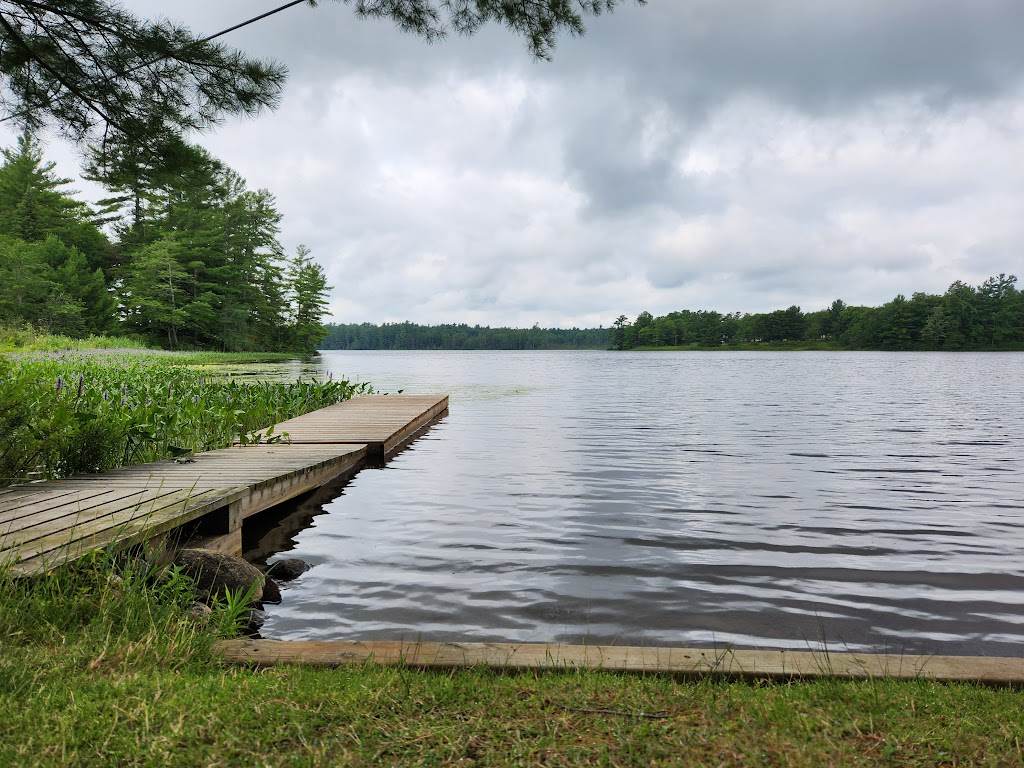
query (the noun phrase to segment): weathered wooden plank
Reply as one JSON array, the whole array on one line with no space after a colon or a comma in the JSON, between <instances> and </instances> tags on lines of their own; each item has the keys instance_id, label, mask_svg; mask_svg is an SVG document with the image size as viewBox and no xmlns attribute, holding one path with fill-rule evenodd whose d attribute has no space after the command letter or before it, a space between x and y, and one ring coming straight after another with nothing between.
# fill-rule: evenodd
<instances>
[{"instance_id":1,"label":"weathered wooden plank","mask_svg":"<svg viewBox=\"0 0 1024 768\"><path fill-rule=\"evenodd\" d=\"M73 505L89 504L91 499L110 492L99 486L81 489L61 486L52 488L49 493L37 494L27 498L23 505L13 506L0 512L0 528L22 518L28 517L43 511Z\"/></svg>"},{"instance_id":2,"label":"weathered wooden plank","mask_svg":"<svg viewBox=\"0 0 1024 768\"><path fill-rule=\"evenodd\" d=\"M449 401L447 396L394 395L378 396L360 397L280 423L274 429L280 434L287 433L291 444L326 444L343 440L368 444L370 456L379 460L406 441L415 433L447 410Z\"/></svg>"},{"instance_id":3,"label":"weathered wooden plank","mask_svg":"<svg viewBox=\"0 0 1024 768\"><path fill-rule=\"evenodd\" d=\"M358 450L351 450L352 446L348 446L348 450L333 461L326 461L309 467L306 471L289 473L272 481L267 481L252 485L249 494L242 502L239 512L240 518L246 518L320 486L364 463L368 448L364 446L358 446Z\"/></svg>"},{"instance_id":4,"label":"weathered wooden plank","mask_svg":"<svg viewBox=\"0 0 1024 768\"><path fill-rule=\"evenodd\" d=\"M247 486L247 491L242 497L240 516L246 517L319 486L363 460L366 450L364 446L345 446L345 451L316 452L315 463L308 463L300 469L256 475L258 482L253 482L251 477L220 477L220 486L182 488L161 477L152 490L139 489L137 484L92 495L85 504L76 501L22 517L10 523L0 539L0 549L11 549L22 546L28 542L63 531L80 531L91 522L140 505L151 505L162 497L182 492L195 493L211 490L234 490L233 497L238 497L237 486ZM295 459L290 446L278 446L274 451L284 459ZM145 486L155 482L146 477ZM225 505L236 498L225 499ZM105 486L101 481L97 488Z\"/></svg>"},{"instance_id":5,"label":"weathered wooden plank","mask_svg":"<svg viewBox=\"0 0 1024 768\"><path fill-rule=\"evenodd\" d=\"M238 556L242 554L242 532L240 528L230 533L212 536L208 536L189 539L185 545L189 547Z\"/></svg>"},{"instance_id":6,"label":"weathered wooden plank","mask_svg":"<svg viewBox=\"0 0 1024 768\"><path fill-rule=\"evenodd\" d=\"M308 641L230 640L218 646L228 661L250 665L305 664L332 666L363 663L396 664L424 668L460 668L482 666L510 670L533 669L560 670L582 669L665 674L700 677L712 675L746 678L816 678L820 677L925 679L1006 684L1024 682L1024 658L952 656L922 656L877 654L602 646L514 643L453 643L382 641Z\"/></svg>"},{"instance_id":7,"label":"weathered wooden plank","mask_svg":"<svg viewBox=\"0 0 1024 768\"><path fill-rule=\"evenodd\" d=\"M110 511L132 507L182 489L147 489L137 487L105 490L98 485L95 493L84 495L82 499L47 507L28 515L17 518L0 525L0 549L7 548L21 542L23 536L29 532L39 531L50 532L71 527L78 521L98 517Z\"/></svg>"},{"instance_id":8,"label":"weathered wooden plank","mask_svg":"<svg viewBox=\"0 0 1024 768\"><path fill-rule=\"evenodd\" d=\"M49 501L68 493L72 493L71 489L53 487L50 483L34 486L30 492L18 493L16 489L8 489L0 499L0 519L9 519L14 517L17 511L27 506L32 505L44 500Z\"/></svg>"},{"instance_id":9,"label":"weathered wooden plank","mask_svg":"<svg viewBox=\"0 0 1024 768\"><path fill-rule=\"evenodd\" d=\"M161 487L176 489L222 487L227 484L268 482L336 462L347 456L357 458L364 454L364 446L356 444L333 444L329 446L298 446L276 445L255 451L250 447L227 449L196 455L192 463L179 464L170 460L117 469L103 474L80 475L52 482L53 489L85 491L99 487L123 487L139 489Z\"/></svg>"},{"instance_id":10,"label":"weathered wooden plank","mask_svg":"<svg viewBox=\"0 0 1024 768\"><path fill-rule=\"evenodd\" d=\"M448 398L446 397L441 401L436 403L419 416L411 421L401 430L384 442L383 449L384 457L388 456L409 440L417 433L443 414L447 413L448 407Z\"/></svg>"},{"instance_id":11,"label":"weathered wooden plank","mask_svg":"<svg viewBox=\"0 0 1024 768\"><path fill-rule=\"evenodd\" d=\"M189 490L163 491L142 491L128 498L94 508L87 514L79 516L70 515L7 534L0 538L0 549L17 551L27 556L43 550L55 541L88 538L118 525L128 519L145 516L159 510L174 507L187 507L192 500L201 501L212 499L235 499L248 491L243 488L222 488L196 492ZM222 502L222 507L231 502Z\"/></svg>"},{"instance_id":12,"label":"weathered wooden plank","mask_svg":"<svg viewBox=\"0 0 1024 768\"><path fill-rule=\"evenodd\" d=\"M59 533L34 541L14 551L17 559L11 570L18 577L52 569L92 551L113 545L122 548L141 542L191 521L223 506L224 491L210 490L193 495L183 492L163 497L152 504L129 510L123 510L90 522L75 531L74 538Z\"/></svg>"}]
</instances>

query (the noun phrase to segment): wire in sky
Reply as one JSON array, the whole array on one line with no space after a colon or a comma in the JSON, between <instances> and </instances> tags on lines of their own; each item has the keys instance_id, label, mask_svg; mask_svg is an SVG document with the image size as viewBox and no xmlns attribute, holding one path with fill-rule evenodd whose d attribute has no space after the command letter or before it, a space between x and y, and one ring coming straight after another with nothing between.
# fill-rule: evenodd
<instances>
[{"instance_id":1,"label":"wire in sky","mask_svg":"<svg viewBox=\"0 0 1024 768\"><path fill-rule=\"evenodd\" d=\"M256 22L299 4L307 2L307 0L292 0L292 1L273 9L269 11L216 33L196 41L198 43L209 41L241 28Z\"/></svg>"},{"instance_id":2,"label":"wire in sky","mask_svg":"<svg viewBox=\"0 0 1024 768\"><path fill-rule=\"evenodd\" d=\"M201 43L208 42L244 27L269 17L297 5L308 2L308 0L293 0L268 11L203 38L198 39L179 51L171 52L139 65L128 71L133 71L160 62L189 49L193 46ZM25 42L20 41L39 63L52 72L52 68L41 59L35 55ZM1 123L24 116L23 114L15 114L0 118ZM87 103L90 108L96 111L96 107L89 100L84 98L81 94L74 93ZM67 85L62 78L58 77L59 81L75 93L75 90ZM109 123L109 119L100 112L99 114ZM4 18L4 27L8 26Z\"/></svg>"}]
</instances>

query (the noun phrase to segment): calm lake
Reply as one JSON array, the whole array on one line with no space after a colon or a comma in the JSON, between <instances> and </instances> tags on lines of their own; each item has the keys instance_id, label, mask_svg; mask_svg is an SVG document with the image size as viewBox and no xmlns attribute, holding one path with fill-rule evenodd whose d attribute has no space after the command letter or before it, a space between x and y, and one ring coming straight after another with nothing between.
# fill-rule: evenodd
<instances>
[{"instance_id":1,"label":"calm lake","mask_svg":"<svg viewBox=\"0 0 1024 768\"><path fill-rule=\"evenodd\" d=\"M372 382L382 392L451 393L450 413L381 469L368 469L297 506L280 524L248 537L254 553L300 557L316 566L284 589L284 604L270 607L263 636L290 639L389 639L547 641L656 645L688 645L1024 656L1024 353L631 353L547 352L325 352L318 371Z\"/></svg>"}]
</instances>

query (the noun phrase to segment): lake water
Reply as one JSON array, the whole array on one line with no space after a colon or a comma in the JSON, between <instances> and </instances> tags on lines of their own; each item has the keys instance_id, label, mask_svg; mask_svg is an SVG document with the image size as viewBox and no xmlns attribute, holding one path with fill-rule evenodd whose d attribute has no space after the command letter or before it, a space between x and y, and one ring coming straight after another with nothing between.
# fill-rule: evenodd
<instances>
[{"instance_id":1,"label":"lake water","mask_svg":"<svg viewBox=\"0 0 1024 768\"><path fill-rule=\"evenodd\" d=\"M316 567L285 588L283 605L271 606L263 636L292 639L486 640L850 650L1024 656L1024 354L868 353L629 353L549 352L326 352L319 369L371 381L383 392L451 393L450 413L381 469L365 469L350 481L304 503L259 542L262 548L305 559Z\"/></svg>"}]
</instances>

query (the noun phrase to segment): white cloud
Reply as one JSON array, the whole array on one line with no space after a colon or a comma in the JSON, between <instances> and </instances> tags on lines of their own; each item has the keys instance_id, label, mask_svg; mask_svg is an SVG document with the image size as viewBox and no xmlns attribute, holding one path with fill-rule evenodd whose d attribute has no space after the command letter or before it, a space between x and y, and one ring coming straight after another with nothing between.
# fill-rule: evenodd
<instances>
[{"instance_id":1,"label":"white cloud","mask_svg":"<svg viewBox=\"0 0 1024 768\"><path fill-rule=\"evenodd\" d=\"M1015 0L957 4L865 2L838 7L800 0L781 2L691 0L622 9L591 24L589 36L561 42L553 64L531 62L519 42L500 29L427 47L381 23L357 22L343 5L297 8L229 38L253 54L280 58L293 70L280 111L248 123L231 122L202 142L251 182L276 193L286 247L307 243L335 286L330 309L338 321L401 320L529 325L608 325L619 313L664 312L682 308L763 311L795 304L817 309L840 297L851 303L879 304L900 292L941 292L955 279L976 283L999 271L1021 271L1024 236L1024 52L1017 39L1024 6ZM211 4L187 1L173 12L201 32L217 29L257 11L240 0ZM149 0L131 6L157 11Z\"/></svg>"}]
</instances>

